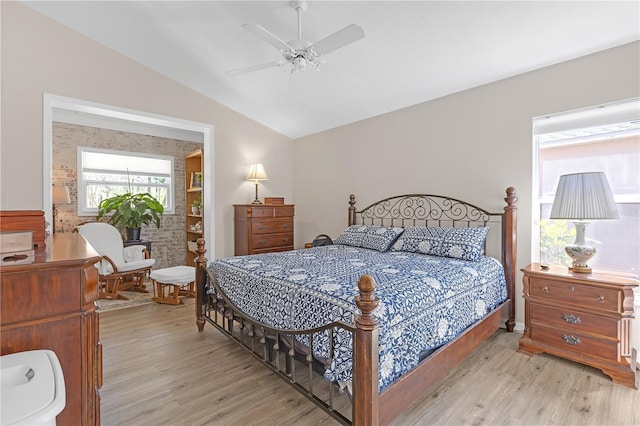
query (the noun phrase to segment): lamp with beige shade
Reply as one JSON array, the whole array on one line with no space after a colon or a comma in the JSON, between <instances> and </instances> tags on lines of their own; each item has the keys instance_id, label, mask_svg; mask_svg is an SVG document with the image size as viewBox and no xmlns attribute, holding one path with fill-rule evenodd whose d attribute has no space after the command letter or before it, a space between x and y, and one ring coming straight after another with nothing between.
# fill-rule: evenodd
<instances>
[{"instance_id":1,"label":"lamp with beige shade","mask_svg":"<svg viewBox=\"0 0 640 426\"><path fill-rule=\"evenodd\" d=\"M255 199L251 204L262 204L258 197L258 181L265 181L269 179L266 173L262 164L258 163L255 163L251 165L250 173L246 179L255 183Z\"/></svg>"}]
</instances>

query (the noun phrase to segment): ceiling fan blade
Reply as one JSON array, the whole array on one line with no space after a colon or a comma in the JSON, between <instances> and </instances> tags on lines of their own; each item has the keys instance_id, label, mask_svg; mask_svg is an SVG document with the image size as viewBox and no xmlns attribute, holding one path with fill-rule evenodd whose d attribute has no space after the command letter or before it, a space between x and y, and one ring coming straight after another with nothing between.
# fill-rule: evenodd
<instances>
[{"instance_id":1,"label":"ceiling fan blade","mask_svg":"<svg viewBox=\"0 0 640 426\"><path fill-rule=\"evenodd\" d=\"M364 30L359 26L355 24L352 24L320 40L312 45L313 51L319 55L323 55L346 45L354 42L365 37Z\"/></svg>"},{"instance_id":2,"label":"ceiling fan blade","mask_svg":"<svg viewBox=\"0 0 640 426\"><path fill-rule=\"evenodd\" d=\"M257 24L243 24L243 28L275 47L280 50L286 52L293 50L292 47L261 26Z\"/></svg>"},{"instance_id":3,"label":"ceiling fan blade","mask_svg":"<svg viewBox=\"0 0 640 426\"><path fill-rule=\"evenodd\" d=\"M275 62L266 63L232 70L226 72L226 75L233 76L245 73L259 70L274 67L284 66L288 62L282 61L273 61Z\"/></svg>"}]
</instances>

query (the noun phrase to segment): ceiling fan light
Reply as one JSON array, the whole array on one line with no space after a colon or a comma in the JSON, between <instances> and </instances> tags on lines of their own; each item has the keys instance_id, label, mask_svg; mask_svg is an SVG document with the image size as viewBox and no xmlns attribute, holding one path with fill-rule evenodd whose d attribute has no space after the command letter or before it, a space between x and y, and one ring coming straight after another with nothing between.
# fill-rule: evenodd
<instances>
[{"instance_id":1,"label":"ceiling fan light","mask_svg":"<svg viewBox=\"0 0 640 426\"><path fill-rule=\"evenodd\" d=\"M244 24L243 28L270 44L279 50L285 62L291 64L291 74L304 71L309 63L319 72L319 65L325 61L320 61L321 56L365 37L364 30L359 26L352 24L314 43L302 39L302 12L309 6L305 0L295 0L290 2L291 7L298 13L298 40L292 40L286 43L258 24ZM229 76L243 73L282 65L282 60L265 64L242 68L228 72Z\"/></svg>"},{"instance_id":2,"label":"ceiling fan light","mask_svg":"<svg viewBox=\"0 0 640 426\"><path fill-rule=\"evenodd\" d=\"M304 71L304 70L306 66L307 62L304 57L299 56L294 58L292 63L295 71Z\"/></svg>"}]
</instances>

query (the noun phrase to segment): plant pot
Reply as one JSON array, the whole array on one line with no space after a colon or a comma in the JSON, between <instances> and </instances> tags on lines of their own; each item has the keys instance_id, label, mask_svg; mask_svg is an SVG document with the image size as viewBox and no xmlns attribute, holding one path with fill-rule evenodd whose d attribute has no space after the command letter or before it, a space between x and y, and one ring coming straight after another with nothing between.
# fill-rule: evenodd
<instances>
[{"instance_id":1,"label":"plant pot","mask_svg":"<svg viewBox=\"0 0 640 426\"><path fill-rule=\"evenodd\" d=\"M141 240L140 235L141 228L126 228L126 237L127 237L126 241L139 241Z\"/></svg>"},{"instance_id":2,"label":"plant pot","mask_svg":"<svg viewBox=\"0 0 640 426\"><path fill-rule=\"evenodd\" d=\"M194 215L198 215L200 214L199 209L198 207L192 206L192 214Z\"/></svg>"}]
</instances>

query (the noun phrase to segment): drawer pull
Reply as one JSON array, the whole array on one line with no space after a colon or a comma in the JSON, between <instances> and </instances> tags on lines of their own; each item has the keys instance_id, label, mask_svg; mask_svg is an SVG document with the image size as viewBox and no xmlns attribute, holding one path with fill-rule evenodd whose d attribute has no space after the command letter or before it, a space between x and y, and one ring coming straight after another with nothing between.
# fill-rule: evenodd
<instances>
[{"instance_id":1,"label":"drawer pull","mask_svg":"<svg viewBox=\"0 0 640 426\"><path fill-rule=\"evenodd\" d=\"M288 238L284 238L283 241L283 242L287 242L290 240Z\"/></svg>"},{"instance_id":2,"label":"drawer pull","mask_svg":"<svg viewBox=\"0 0 640 426\"><path fill-rule=\"evenodd\" d=\"M266 241L267 240L262 239L264 240L259 240L259 244L262 245L264 245Z\"/></svg>"},{"instance_id":3,"label":"drawer pull","mask_svg":"<svg viewBox=\"0 0 640 426\"><path fill-rule=\"evenodd\" d=\"M600 303L604 303L605 301L605 297L603 296L598 296L596 299L596 301Z\"/></svg>"},{"instance_id":4,"label":"drawer pull","mask_svg":"<svg viewBox=\"0 0 640 426\"><path fill-rule=\"evenodd\" d=\"M565 342L571 345L577 345L581 343L581 340L571 335L563 335L562 337Z\"/></svg>"},{"instance_id":5,"label":"drawer pull","mask_svg":"<svg viewBox=\"0 0 640 426\"><path fill-rule=\"evenodd\" d=\"M288 224L284 224L283 227L283 229L288 229Z\"/></svg>"},{"instance_id":6,"label":"drawer pull","mask_svg":"<svg viewBox=\"0 0 640 426\"><path fill-rule=\"evenodd\" d=\"M265 226L260 226L259 225L258 230L262 230L266 229Z\"/></svg>"},{"instance_id":7,"label":"drawer pull","mask_svg":"<svg viewBox=\"0 0 640 426\"><path fill-rule=\"evenodd\" d=\"M549 291L548 287L546 286L544 287L540 290L544 293L548 293Z\"/></svg>"},{"instance_id":8,"label":"drawer pull","mask_svg":"<svg viewBox=\"0 0 640 426\"><path fill-rule=\"evenodd\" d=\"M574 286L570 286L568 287L569 291L573 292L575 290Z\"/></svg>"},{"instance_id":9,"label":"drawer pull","mask_svg":"<svg viewBox=\"0 0 640 426\"><path fill-rule=\"evenodd\" d=\"M568 323L573 324L580 324L581 322L581 318L570 314L564 314L562 317L563 320Z\"/></svg>"}]
</instances>

